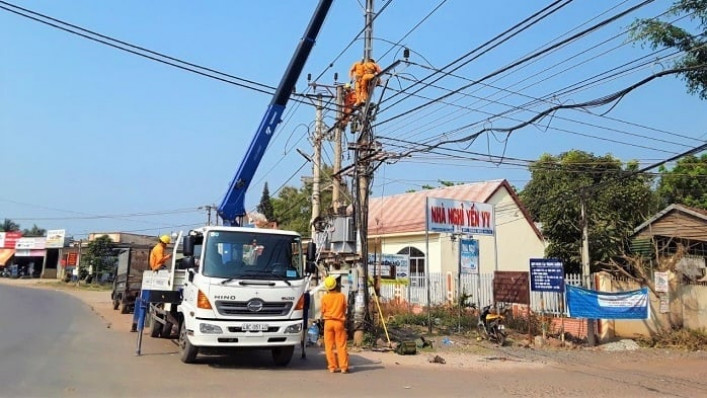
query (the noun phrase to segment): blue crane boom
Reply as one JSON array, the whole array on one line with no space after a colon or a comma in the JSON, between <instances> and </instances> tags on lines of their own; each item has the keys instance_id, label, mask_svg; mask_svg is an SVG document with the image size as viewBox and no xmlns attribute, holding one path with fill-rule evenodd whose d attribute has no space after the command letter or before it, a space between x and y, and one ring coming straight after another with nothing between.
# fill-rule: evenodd
<instances>
[{"instance_id":1,"label":"blue crane boom","mask_svg":"<svg viewBox=\"0 0 707 398\"><path fill-rule=\"evenodd\" d=\"M246 214L244 202L246 192L277 126L281 121L281 116L297 81L308 58L326 16L334 0L320 0L302 39L301 39L264 115L245 155L218 209L218 214L222 218L224 225L243 225L243 218Z\"/></svg>"}]
</instances>

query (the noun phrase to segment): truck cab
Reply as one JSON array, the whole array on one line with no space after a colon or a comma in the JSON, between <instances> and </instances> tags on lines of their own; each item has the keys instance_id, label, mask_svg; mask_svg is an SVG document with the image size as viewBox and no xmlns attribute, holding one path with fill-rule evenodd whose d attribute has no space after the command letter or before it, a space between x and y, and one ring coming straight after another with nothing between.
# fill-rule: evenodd
<instances>
[{"instance_id":1,"label":"truck cab","mask_svg":"<svg viewBox=\"0 0 707 398\"><path fill-rule=\"evenodd\" d=\"M182 290L182 301L175 307L180 320L179 341L182 361L191 363L199 352L207 353L214 349L236 347L270 349L276 364L284 366L291 360L295 345L300 343L303 323L304 295L309 280L305 277L305 263L300 236L294 232L241 227L207 226L189 232L183 239L180 256L173 257L173 275L184 274L183 283L175 280L173 286Z\"/></svg>"}]
</instances>

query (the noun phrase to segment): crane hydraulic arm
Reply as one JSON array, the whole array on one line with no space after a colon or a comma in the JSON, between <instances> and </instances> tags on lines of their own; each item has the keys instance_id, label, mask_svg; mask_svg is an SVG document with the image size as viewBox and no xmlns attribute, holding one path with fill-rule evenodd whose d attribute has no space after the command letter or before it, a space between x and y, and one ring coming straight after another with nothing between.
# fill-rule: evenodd
<instances>
[{"instance_id":1,"label":"crane hydraulic arm","mask_svg":"<svg viewBox=\"0 0 707 398\"><path fill-rule=\"evenodd\" d=\"M333 0L320 0L303 37L300 41L282 79L279 84L242 161L218 209L218 214L222 218L224 225L235 226L242 226L245 213L245 194L258 167L265 151L277 126L281 121L281 117L291 94L306 62Z\"/></svg>"}]
</instances>

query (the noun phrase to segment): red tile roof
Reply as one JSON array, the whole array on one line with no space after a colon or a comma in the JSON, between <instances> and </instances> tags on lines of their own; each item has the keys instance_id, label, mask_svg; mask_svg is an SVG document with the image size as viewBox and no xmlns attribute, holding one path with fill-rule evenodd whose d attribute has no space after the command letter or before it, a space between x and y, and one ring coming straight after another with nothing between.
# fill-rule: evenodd
<instances>
[{"instance_id":1,"label":"red tile roof","mask_svg":"<svg viewBox=\"0 0 707 398\"><path fill-rule=\"evenodd\" d=\"M485 203L501 186L506 186L511 192L512 190L505 180L490 181L425 190L385 197L369 198L368 235L380 235L397 233L425 231L425 197L431 197L444 198ZM513 193L512 195L517 202L517 198Z\"/></svg>"}]
</instances>

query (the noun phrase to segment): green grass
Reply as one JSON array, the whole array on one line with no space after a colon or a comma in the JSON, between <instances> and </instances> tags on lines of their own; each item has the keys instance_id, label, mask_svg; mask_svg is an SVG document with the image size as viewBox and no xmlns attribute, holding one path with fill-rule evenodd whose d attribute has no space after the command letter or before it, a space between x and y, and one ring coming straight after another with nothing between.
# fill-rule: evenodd
<instances>
[{"instance_id":1,"label":"green grass","mask_svg":"<svg viewBox=\"0 0 707 398\"><path fill-rule=\"evenodd\" d=\"M37 282L38 284L42 284L49 285L55 287L59 289L76 289L88 291L112 291L112 284L87 284L83 282L77 285L76 283L72 282L67 283L62 281L48 281L46 282Z\"/></svg>"}]
</instances>

